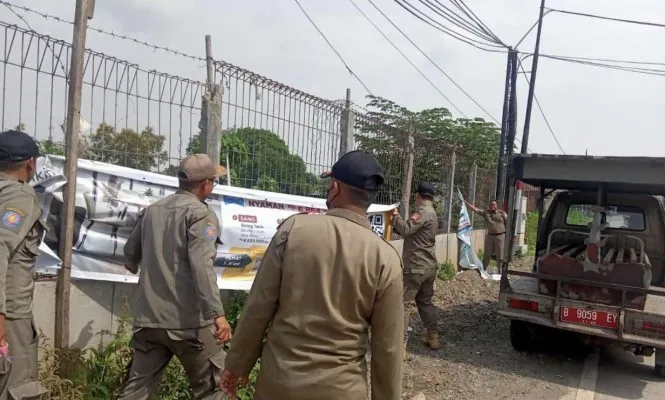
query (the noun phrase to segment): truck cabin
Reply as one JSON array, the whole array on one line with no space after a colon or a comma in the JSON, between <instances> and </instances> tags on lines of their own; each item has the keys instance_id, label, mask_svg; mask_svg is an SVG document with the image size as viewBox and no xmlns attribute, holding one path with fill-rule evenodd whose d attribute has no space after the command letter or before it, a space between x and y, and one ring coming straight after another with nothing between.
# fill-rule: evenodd
<instances>
[{"instance_id":1,"label":"truck cabin","mask_svg":"<svg viewBox=\"0 0 665 400\"><path fill-rule=\"evenodd\" d=\"M663 287L665 283L665 216L662 196L665 192L665 159L622 157L605 157L542 155L529 154L514 157L511 166L516 179L540 188L538 226L534 272L538 275L567 278L578 283L539 278L538 291L542 294L596 303L644 309L647 296L642 293L618 290L580 284L579 280L648 289L654 286ZM544 202L550 203L544 213Z\"/></svg>"}]
</instances>

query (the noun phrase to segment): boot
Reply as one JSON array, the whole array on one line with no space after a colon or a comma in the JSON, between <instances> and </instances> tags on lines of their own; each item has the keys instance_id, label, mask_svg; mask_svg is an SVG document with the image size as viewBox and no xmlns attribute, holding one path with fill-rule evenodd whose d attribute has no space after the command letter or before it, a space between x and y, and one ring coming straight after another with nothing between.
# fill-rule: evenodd
<instances>
[{"instance_id":1,"label":"boot","mask_svg":"<svg viewBox=\"0 0 665 400\"><path fill-rule=\"evenodd\" d=\"M429 348L433 350L437 350L440 348L439 337L438 332L429 332L427 336L426 343L426 344Z\"/></svg>"}]
</instances>

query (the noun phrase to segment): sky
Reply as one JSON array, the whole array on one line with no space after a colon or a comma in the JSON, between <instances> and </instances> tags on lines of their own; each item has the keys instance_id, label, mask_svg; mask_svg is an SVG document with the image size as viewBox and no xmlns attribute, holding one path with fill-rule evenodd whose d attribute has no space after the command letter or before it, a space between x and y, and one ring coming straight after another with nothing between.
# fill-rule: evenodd
<instances>
[{"instance_id":1,"label":"sky","mask_svg":"<svg viewBox=\"0 0 665 400\"><path fill-rule=\"evenodd\" d=\"M342 99L350 87L354 103L364 104L367 92L350 74L301 12L294 0L159 0L98 0L91 26L127 35L201 57L205 56L204 35L212 35L213 56L317 96L329 99ZM569 154L660 156L665 145L659 138L665 104L665 76L651 76L598 68L540 58L535 93L564 151ZM326 1L300 0L301 4L354 71L373 93L415 110L452 106L419 75L347 0ZM571 56L634 60L665 63L665 28L643 26L551 13L544 18L541 53ZM501 116L506 60L506 54L484 52L452 38L416 19L390 0L375 0L376 4L422 48L463 88L498 120ZM144 71L153 69L199 81L205 81L205 63L157 51L90 31L86 47L139 65ZM538 18L539 0L466 0L468 4L504 43L515 44ZM665 23L665 2L659 0L547 0L547 7L639 20ZM467 116L489 118L415 49L365 0L354 1ZM533 110L529 150L540 153L561 153L538 110ZM17 3L73 21L75 0L13 0ZM34 31L71 41L71 26L28 13L21 13ZM523 126L527 84L523 77L518 77L519 132ZM25 28L25 23L0 5L0 21ZM525 52L533 51L535 31L518 48ZM529 59L524 68L531 70Z\"/></svg>"}]
</instances>

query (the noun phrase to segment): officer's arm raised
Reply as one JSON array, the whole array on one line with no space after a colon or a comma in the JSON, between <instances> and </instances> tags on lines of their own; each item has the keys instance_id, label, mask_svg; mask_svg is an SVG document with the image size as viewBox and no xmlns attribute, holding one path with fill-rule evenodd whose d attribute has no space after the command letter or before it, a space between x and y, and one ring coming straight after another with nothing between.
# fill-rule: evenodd
<instances>
[{"instance_id":1,"label":"officer's arm raised","mask_svg":"<svg viewBox=\"0 0 665 400\"><path fill-rule=\"evenodd\" d=\"M188 225L188 256L192 273L193 279L197 289L203 310L203 317L207 320L211 320L217 317L225 315L220 296L219 288L217 285L217 276L214 269L214 262L217 254L218 230L217 219L210 210L204 213L198 213L191 218Z\"/></svg>"},{"instance_id":2,"label":"officer's arm raised","mask_svg":"<svg viewBox=\"0 0 665 400\"><path fill-rule=\"evenodd\" d=\"M26 209L26 205L34 205L35 201L33 197L22 191L13 191L3 195L3 200L0 211L0 314L6 314L6 278L8 265L15 252L37 220L40 216L39 209L36 205L30 209Z\"/></svg>"},{"instance_id":3,"label":"officer's arm raised","mask_svg":"<svg viewBox=\"0 0 665 400\"><path fill-rule=\"evenodd\" d=\"M377 295L371 319L371 351L372 357L371 376L372 400L400 400L401 386L401 371L403 359L404 320L403 286L401 262L396 256L393 265L386 265L385 269L389 275L387 285Z\"/></svg>"},{"instance_id":4,"label":"officer's arm raised","mask_svg":"<svg viewBox=\"0 0 665 400\"><path fill-rule=\"evenodd\" d=\"M242 316L239 321L231 343L231 348L226 358L226 368L237 376L244 377L248 375L260 355L262 341L269 324L274 316L277 307L281 285L282 261L290 232L295 222L295 216L284 221L275 234L265 254L245 304Z\"/></svg>"},{"instance_id":5,"label":"officer's arm raised","mask_svg":"<svg viewBox=\"0 0 665 400\"><path fill-rule=\"evenodd\" d=\"M406 220L403 219L398 215L395 216L392 221L393 228L402 236L409 236L417 232L425 223L425 219L419 211L417 210Z\"/></svg>"},{"instance_id":6,"label":"officer's arm raised","mask_svg":"<svg viewBox=\"0 0 665 400\"><path fill-rule=\"evenodd\" d=\"M138 215L137 221L132 230L129 237L126 242L123 250L126 261L125 264L125 268L129 271L135 274L138 272L138 267L142 258L142 247L141 243L142 229L142 224L144 216L144 209Z\"/></svg>"}]
</instances>

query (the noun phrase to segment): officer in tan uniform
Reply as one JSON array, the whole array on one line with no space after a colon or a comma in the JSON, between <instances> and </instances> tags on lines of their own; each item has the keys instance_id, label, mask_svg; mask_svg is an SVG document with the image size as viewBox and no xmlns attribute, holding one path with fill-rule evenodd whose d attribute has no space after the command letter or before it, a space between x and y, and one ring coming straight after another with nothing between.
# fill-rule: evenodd
<instances>
[{"instance_id":1,"label":"officer in tan uniform","mask_svg":"<svg viewBox=\"0 0 665 400\"><path fill-rule=\"evenodd\" d=\"M195 400L221 399L223 395L217 388L225 357L221 344L231 339L230 327L225 317L213 264L216 257L220 228L216 214L204 201L212 192L218 178L224 174L224 168L217 165L205 154L194 154L182 160L177 174L180 190L150 205L140 216L124 248L127 269L133 273L139 273L139 282L132 308L134 332L131 344L134 351L120 399L131 400L155 399L163 369L175 354L187 373Z\"/></svg>"},{"instance_id":2,"label":"officer in tan uniform","mask_svg":"<svg viewBox=\"0 0 665 400\"><path fill-rule=\"evenodd\" d=\"M402 267L398 253L390 244L372 232L366 213L384 179L384 169L370 154L353 150L337 160L331 171L321 176L331 178L327 192L328 212L324 215L293 215L280 225L267 250L255 279L233 339L220 386L228 396L235 399L238 382L244 382L259 356L261 363L254 400L364 400L368 398L366 358L368 331L371 327L371 384L372 400L398 400L401 396L401 344L403 332L403 297ZM267 329L267 342L261 344Z\"/></svg>"},{"instance_id":3,"label":"officer in tan uniform","mask_svg":"<svg viewBox=\"0 0 665 400\"><path fill-rule=\"evenodd\" d=\"M44 231L44 226L41 220L42 212L34 190L28 183L32 180L36 170L36 159L39 154L38 146L32 138L25 133L17 131L0 132L0 345L4 350L8 350L8 356L0 356L0 399L36 399L45 392L38 380L38 337L33 318L34 269Z\"/></svg>"},{"instance_id":4,"label":"officer in tan uniform","mask_svg":"<svg viewBox=\"0 0 665 400\"><path fill-rule=\"evenodd\" d=\"M407 303L415 301L424 327L422 334L426 344L432 349L440 349L437 322L437 311L432 301L438 263L435 253L435 244L438 222L436 212L433 206L433 202L435 195L435 187L429 183L421 183L418 187L416 193L416 209L406 221L398 213L398 209L394 209L392 223L393 229L404 238L402 258L404 266L404 302ZM404 358L407 359L408 324L409 320L408 314L405 314L404 345Z\"/></svg>"},{"instance_id":5,"label":"officer in tan uniform","mask_svg":"<svg viewBox=\"0 0 665 400\"><path fill-rule=\"evenodd\" d=\"M499 271L504 257L504 252L507 218L507 213L499 209L496 200L491 200L487 210L480 209L465 201L468 207L475 213L479 214L486 221L487 227L487 235L485 239L485 244L483 256L483 265L485 269L488 269L491 256L495 255Z\"/></svg>"}]
</instances>

